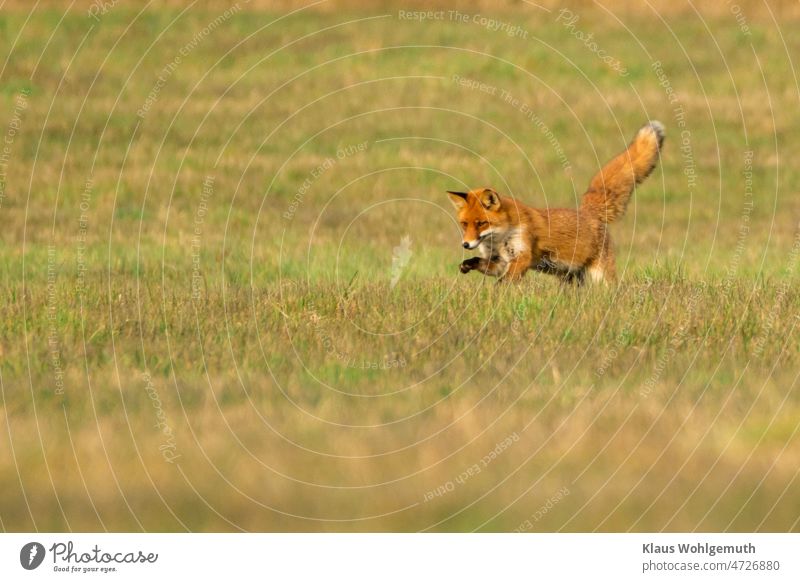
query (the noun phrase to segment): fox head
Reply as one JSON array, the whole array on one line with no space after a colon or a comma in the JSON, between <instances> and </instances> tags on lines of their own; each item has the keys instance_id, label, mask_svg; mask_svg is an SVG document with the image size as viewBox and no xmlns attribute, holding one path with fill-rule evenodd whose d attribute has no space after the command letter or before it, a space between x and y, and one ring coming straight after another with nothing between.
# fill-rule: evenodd
<instances>
[{"instance_id":1,"label":"fox head","mask_svg":"<svg viewBox=\"0 0 800 582\"><path fill-rule=\"evenodd\" d=\"M504 215L500 196L496 191L490 188L483 188L465 192L447 192L457 211L458 217L463 233L463 247L467 249L475 249L482 241L488 241L494 236L500 235L505 231L507 222Z\"/></svg>"}]
</instances>

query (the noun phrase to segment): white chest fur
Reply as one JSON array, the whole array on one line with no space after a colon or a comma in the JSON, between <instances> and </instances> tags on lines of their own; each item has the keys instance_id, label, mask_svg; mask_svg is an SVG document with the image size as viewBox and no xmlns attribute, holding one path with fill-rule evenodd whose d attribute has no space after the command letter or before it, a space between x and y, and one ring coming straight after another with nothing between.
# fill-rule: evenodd
<instances>
[{"instance_id":1,"label":"white chest fur","mask_svg":"<svg viewBox=\"0 0 800 582\"><path fill-rule=\"evenodd\" d=\"M523 232L520 226L509 230L502 245L500 254L505 260L510 261L516 258L521 254L527 251L527 246L523 238Z\"/></svg>"},{"instance_id":2,"label":"white chest fur","mask_svg":"<svg viewBox=\"0 0 800 582\"><path fill-rule=\"evenodd\" d=\"M521 254L528 250L520 227L515 227L500 235L496 233L483 239L478 248L479 253L483 258L490 259L499 262L508 263L512 261Z\"/></svg>"}]
</instances>

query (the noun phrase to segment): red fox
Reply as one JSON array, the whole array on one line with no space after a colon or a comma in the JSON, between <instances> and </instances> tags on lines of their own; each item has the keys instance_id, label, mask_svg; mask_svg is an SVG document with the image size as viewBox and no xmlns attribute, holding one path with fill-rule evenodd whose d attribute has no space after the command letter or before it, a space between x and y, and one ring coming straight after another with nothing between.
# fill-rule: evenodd
<instances>
[{"instance_id":1,"label":"red fox","mask_svg":"<svg viewBox=\"0 0 800 582\"><path fill-rule=\"evenodd\" d=\"M635 185L643 181L655 168L665 135L664 125L657 121L651 121L640 129L627 149L609 162L593 177L578 209L535 209L513 199L499 194L489 187L463 192L447 191L458 212L458 218L463 231L463 247L470 250L477 249L480 255L463 261L460 266L462 274L475 270L503 281L517 281L530 269L558 276L566 283L583 284L587 275L594 282L613 281L616 275L614 255L608 225L623 215Z\"/></svg>"}]
</instances>

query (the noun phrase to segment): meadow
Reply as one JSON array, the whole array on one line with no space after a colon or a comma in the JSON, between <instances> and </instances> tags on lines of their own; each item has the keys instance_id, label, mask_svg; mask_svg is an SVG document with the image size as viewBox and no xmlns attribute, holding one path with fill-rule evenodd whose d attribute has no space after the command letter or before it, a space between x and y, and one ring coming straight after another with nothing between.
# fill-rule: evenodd
<instances>
[{"instance_id":1,"label":"meadow","mask_svg":"<svg viewBox=\"0 0 800 582\"><path fill-rule=\"evenodd\" d=\"M789 4L727 3L703 13L686 4L575 3L564 12L549 2L440 6L436 3L292 3L253 2L158 6L127 2L9 4L0 9L0 439L0 528L5 531L793 531L800 530L799 271L800 172L797 109L800 87L792 55L800 55L799 16ZM446 191L487 185L537 206L575 206L595 172L649 119L661 119L668 132L659 168L637 190L626 216L614 226L619 282L574 290L536 273L514 286L457 270L466 254Z\"/></svg>"}]
</instances>

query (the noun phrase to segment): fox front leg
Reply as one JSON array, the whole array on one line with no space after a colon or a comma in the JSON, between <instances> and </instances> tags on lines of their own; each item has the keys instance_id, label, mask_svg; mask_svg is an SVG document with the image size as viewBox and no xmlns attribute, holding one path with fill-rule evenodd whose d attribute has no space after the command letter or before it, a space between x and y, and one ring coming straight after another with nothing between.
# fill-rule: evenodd
<instances>
[{"instance_id":1,"label":"fox front leg","mask_svg":"<svg viewBox=\"0 0 800 582\"><path fill-rule=\"evenodd\" d=\"M505 272L500 277L499 282L515 282L521 280L527 270L531 267L532 259L530 253L521 253L510 262Z\"/></svg>"},{"instance_id":2,"label":"fox front leg","mask_svg":"<svg viewBox=\"0 0 800 582\"><path fill-rule=\"evenodd\" d=\"M486 275L499 277L503 271L503 265L496 261L479 257L474 257L464 260L460 265L460 271L465 274L473 270L476 270Z\"/></svg>"}]
</instances>

